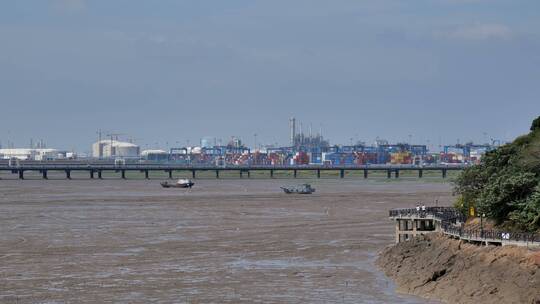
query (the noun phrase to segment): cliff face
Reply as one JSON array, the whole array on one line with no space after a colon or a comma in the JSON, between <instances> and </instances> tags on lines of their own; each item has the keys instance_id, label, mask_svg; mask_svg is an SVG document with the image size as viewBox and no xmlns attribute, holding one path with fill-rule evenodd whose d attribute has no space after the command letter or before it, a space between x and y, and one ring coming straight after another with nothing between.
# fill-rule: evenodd
<instances>
[{"instance_id":1,"label":"cliff face","mask_svg":"<svg viewBox=\"0 0 540 304\"><path fill-rule=\"evenodd\" d=\"M385 272L387 276L394 280L400 292L408 293L452 303L540 303L540 251L530 251L525 248L507 247L482 247L447 238L448 237L433 235L424 236L386 248L380 255L377 261L378 266Z\"/></svg>"}]
</instances>

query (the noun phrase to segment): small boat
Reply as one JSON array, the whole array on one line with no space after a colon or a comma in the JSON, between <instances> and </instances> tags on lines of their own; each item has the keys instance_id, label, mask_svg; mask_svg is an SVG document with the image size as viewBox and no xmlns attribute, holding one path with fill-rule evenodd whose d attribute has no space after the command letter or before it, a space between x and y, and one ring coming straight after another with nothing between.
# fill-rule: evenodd
<instances>
[{"instance_id":1,"label":"small boat","mask_svg":"<svg viewBox=\"0 0 540 304\"><path fill-rule=\"evenodd\" d=\"M315 188L311 187L311 185L309 184L303 184L301 185L289 187L280 187L285 193L290 194L311 194L315 192Z\"/></svg>"},{"instance_id":2,"label":"small boat","mask_svg":"<svg viewBox=\"0 0 540 304\"><path fill-rule=\"evenodd\" d=\"M194 184L194 182L192 180L188 179L179 179L176 183L162 182L160 183L163 188L191 188Z\"/></svg>"}]
</instances>

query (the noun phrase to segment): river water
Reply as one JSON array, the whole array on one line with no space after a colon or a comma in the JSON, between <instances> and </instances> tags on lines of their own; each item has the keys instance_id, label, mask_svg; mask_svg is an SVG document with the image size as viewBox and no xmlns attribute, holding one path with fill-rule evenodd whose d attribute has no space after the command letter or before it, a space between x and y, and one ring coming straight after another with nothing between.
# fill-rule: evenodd
<instances>
[{"instance_id":1,"label":"river water","mask_svg":"<svg viewBox=\"0 0 540 304\"><path fill-rule=\"evenodd\" d=\"M419 200L429 205L436 200L442 205L451 203L450 185L438 182L398 181L351 179L331 179L309 180L318 191L311 195L288 195L281 193L279 186L298 183L302 180L280 179L247 179L197 180L194 189L161 189L158 180L110 180L0 180L0 303L328 303L428 303L422 299L395 293L393 284L373 265L378 251L393 243L394 227L387 217L389 208L414 206Z\"/></svg>"}]
</instances>

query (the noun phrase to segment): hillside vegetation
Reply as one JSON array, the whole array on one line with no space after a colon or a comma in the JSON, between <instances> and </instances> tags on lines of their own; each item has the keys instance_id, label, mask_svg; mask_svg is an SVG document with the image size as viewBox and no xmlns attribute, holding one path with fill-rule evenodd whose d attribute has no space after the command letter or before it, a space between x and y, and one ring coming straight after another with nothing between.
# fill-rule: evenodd
<instances>
[{"instance_id":1,"label":"hillside vegetation","mask_svg":"<svg viewBox=\"0 0 540 304\"><path fill-rule=\"evenodd\" d=\"M504 145L493 151L487 153L482 159L480 164L466 169L458 177L455 182L455 192L460 195L456 204L465 211L471 206L476 207L478 211L493 219L499 225L518 230L533 231L540 231L540 116L533 121L530 133L517 138L511 143Z\"/></svg>"}]
</instances>

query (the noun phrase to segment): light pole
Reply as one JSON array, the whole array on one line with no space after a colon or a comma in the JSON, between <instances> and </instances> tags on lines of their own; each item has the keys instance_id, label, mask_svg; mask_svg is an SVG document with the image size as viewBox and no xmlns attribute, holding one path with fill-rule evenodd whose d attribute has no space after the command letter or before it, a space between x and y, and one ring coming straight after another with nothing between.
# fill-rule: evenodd
<instances>
[{"instance_id":1,"label":"light pole","mask_svg":"<svg viewBox=\"0 0 540 304\"><path fill-rule=\"evenodd\" d=\"M485 214L483 213L480 214L481 224L480 222L481 226L481 238L485 237L484 236L483 223L483 219L485 216Z\"/></svg>"}]
</instances>

